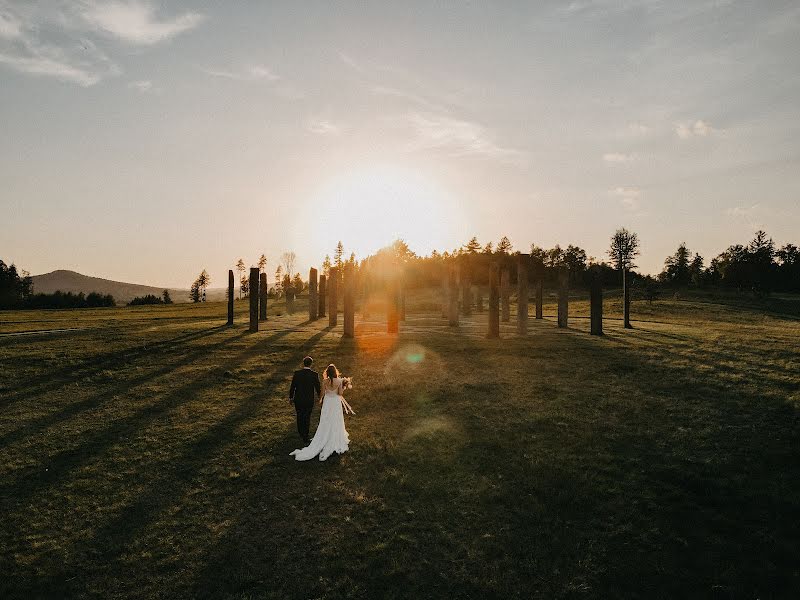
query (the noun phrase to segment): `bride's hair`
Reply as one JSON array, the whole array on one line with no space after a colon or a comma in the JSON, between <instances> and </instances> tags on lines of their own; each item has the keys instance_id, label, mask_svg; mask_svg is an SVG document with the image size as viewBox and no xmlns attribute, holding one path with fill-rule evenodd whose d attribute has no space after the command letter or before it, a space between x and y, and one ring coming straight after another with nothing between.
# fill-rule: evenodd
<instances>
[{"instance_id":1,"label":"bride's hair","mask_svg":"<svg viewBox=\"0 0 800 600\"><path fill-rule=\"evenodd\" d=\"M331 384L333 383L333 379L339 377L339 372L335 365L332 362L326 369L325 373L326 377L330 380Z\"/></svg>"}]
</instances>

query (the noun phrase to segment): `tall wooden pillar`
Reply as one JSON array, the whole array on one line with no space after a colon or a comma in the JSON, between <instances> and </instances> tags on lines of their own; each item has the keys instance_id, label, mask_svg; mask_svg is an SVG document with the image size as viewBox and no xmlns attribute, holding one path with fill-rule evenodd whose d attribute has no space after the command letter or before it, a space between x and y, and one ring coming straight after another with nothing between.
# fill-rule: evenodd
<instances>
[{"instance_id":1,"label":"tall wooden pillar","mask_svg":"<svg viewBox=\"0 0 800 600\"><path fill-rule=\"evenodd\" d=\"M603 305L602 288L599 275L596 271L592 276L590 284L590 333L593 335L603 335L603 328L602 324L603 314Z\"/></svg>"},{"instance_id":2,"label":"tall wooden pillar","mask_svg":"<svg viewBox=\"0 0 800 600\"><path fill-rule=\"evenodd\" d=\"M344 330L343 335L348 338L354 337L355 293L355 283L354 279L355 277L353 266L349 264L344 267L343 280L343 304L344 318L343 326Z\"/></svg>"},{"instance_id":3,"label":"tall wooden pillar","mask_svg":"<svg viewBox=\"0 0 800 600\"><path fill-rule=\"evenodd\" d=\"M399 320L404 323L406 319L406 299L405 280L401 279L400 283L398 301L399 304L398 308L399 314Z\"/></svg>"},{"instance_id":4,"label":"tall wooden pillar","mask_svg":"<svg viewBox=\"0 0 800 600\"><path fill-rule=\"evenodd\" d=\"M504 268L501 270L500 283L501 313L501 320L504 322L510 322L510 274L508 268Z\"/></svg>"},{"instance_id":5,"label":"tall wooden pillar","mask_svg":"<svg viewBox=\"0 0 800 600\"><path fill-rule=\"evenodd\" d=\"M540 271L537 277L535 284L535 318L538 320L543 319L543 271Z\"/></svg>"},{"instance_id":6,"label":"tall wooden pillar","mask_svg":"<svg viewBox=\"0 0 800 600\"><path fill-rule=\"evenodd\" d=\"M266 273L260 273L259 278L259 321L267 321L267 307L268 309L267 300L268 296L267 277Z\"/></svg>"},{"instance_id":7,"label":"tall wooden pillar","mask_svg":"<svg viewBox=\"0 0 800 600\"><path fill-rule=\"evenodd\" d=\"M558 318L557 316L558 327L563 328L568 327L568 272L565 270L561 270L558 275Z\"/></svg>"},{"instance_id":8,"label":"tall wooden pillar","mask_svg":"<svg viewBox=\"0 0 800 600\"><path fill-rule=\"evenodd\" d=\"M319 302L318 293L318 270L312 267L309 272L309 298L308 305L309 321L315 321L318 317Z\"/></svg>"},{"instance_id":9,"label":"tall wooden pillar","mask_svg":"<svg viewBox=\"0 0 800 600\"><path fill-rule=\"evenodd\" d=\"M482 313L484 309L483 300L482 289L478 285L476 292L476 310L478 313Z\"/></svg>"},{"instance_id":10,"label":"tall wooden pillar","mask_svg":"<svg viewBox=\"0 0 800 600\"><path fill-rule=\"evenodd\" d=\"M471 293L471 276L469 266L466 264L461 266L461 281L462 311L463 315L467 316L471 315L472 294Z\"/></svg>"},{"instance_id":11,"label":"tall wooden pillar","mask_svg":"<svg viewBox=\"0 0 800 600\"><path fill-rule=\"evenodd\" d=\"M450 301L449 296L449 271L447 267L444 267L443 270L441 292L441 317L445 319L449 317L449 305Z\"/></svg>"},{"instance_id":12,"label":"tall wooden pillar","mask_svg":"<svg viewBox=\"0 0 800 600\"><path fill-rule=\"evenodd\" d=\"M389 283L387 289L387 300L386 304L387 308L387 333L391 334L395 334L399 333L399 298L400 290L398 281L394 280Z\"/></svg>"},{"instance_id":13,"label":"tall wooden pillar","mask_svg":"<svg viewBox=\"0 0 800 600\"><path fill-rule=\"evenodd\" d=\"M259 301L258 297L259 275L259 269L255 267L250 267L249 286L249 330L252 332L257 332L259 328L258 323L258 311Z\"/></svg>"},{"instance_id":14,"label":"tall wooden pillar","mask_svg":"<svg viewBox=\"0 0 800 600\"><path fill-rule=\"evenodd\" d=\"M522 336L527 335L528 323L528 255L524 254L520 254L518 258L517 281L517 298L518 302L517 319L517 333Z\"/></svg>"},{"instance_id":15,"label":"tall wooden pillar","mask_svg":"<svg viewBox=\"0 0 800 600\"><path fill-rule=\"evenodd\" d=\"M327 287L326 285L327 281L326 275L319 275L318 302L318 317L322 318L326 316L326 309Z\"/></svg>"},{"instance_id":16,"label":"tall wooden pillar","mask_svg":"<svg viewBox=\"0 0 800 600\"><path fill-rule=\"evenodd\" d=\"M295 296L296 292L292 284L286 291L285 297L287 314L294 314Z\"/></svg>"},{"instance_id":17,"label":"tall wooden pillar","mask_svg":"<svg viewBox=\"0 0 800 600\"><path fill-rule=\"evenodd\" d=\"M489 316L487 337L492 338L498 338L500 330L500 304L499 281L499 265L495 263L490 264L489 281L489 291L488 306Z\"/></svg>"},{"instance_id":18,"label":"tall wooden pillar","mask_svg":"<svg viewBox=\"0 0 800 600\"><path fill-rule=\"evenodd\" d=\"M630 303L631 299L630 294L630 284L627 269L623 266L623 318L624 328L632 328L630 321Z\"/></svg>"},{"instance_id":19,"label":"tall wooden pillar","mask_svg":"<svg viewBox=\"0 0 800 600\"><path fill-rule=\"evenodd\" d=\"M335 327L338 322L338 299L337 295L338 281L338 268L331 268L328 283L328 302L329 324L330 327Z\"/></svg>"},{"instance_id":20,"label":"tall wooden pillar","mask_svg":"<svg viewBox=\"0 0 800 600\"><path fill-rule=\"evenodd\" d=\"M457 327L459 324L458 297L459 293L458 286L458 274L457 267L454 266L450 268L448 290L449 294L448 311L448 325L452 327Z\"/></svg>"},{"instance_id":21,"label":"tall wooden pillar","mask_svg":"<svg viewBox=\"0 0 800 600\"><path fill-rule=\"evenodd\" d=\"M233 270L229 270L228 283L228 295L227 299L228 303L227 312L227 325L233 325L234 319L234 279Z\"/></svg>"}]
</instances>

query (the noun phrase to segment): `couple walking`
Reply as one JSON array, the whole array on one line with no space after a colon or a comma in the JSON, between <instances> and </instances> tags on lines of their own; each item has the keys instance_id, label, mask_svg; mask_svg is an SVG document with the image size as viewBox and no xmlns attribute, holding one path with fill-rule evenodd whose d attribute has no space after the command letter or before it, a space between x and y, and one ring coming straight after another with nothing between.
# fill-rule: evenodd
<instances>
[{"instance_id":1,"label":"couple walking","mask_svg":"<svg viewBox=\"0 0 800 600\"><path fill-rule=\"evenodd\" d=\"M304 448L294 450L291 454L299 461L309 460L319 455L319 461L324 461L334 452L341 454L348 450L349 437L345 427L344 412L354 414L343 396L344 389L352 387L349 378L341 377L334 364L330 364L325 370L322 382L318 373L312 369L313 359L308 356L303 359L303 368L294 372L289 392L289 401L294 404L297 415L297 426L299 434L306 444ZM313 439L309 439L310 420L316 396L322 405L319 423Z\"/></svg>"}]
</instances>

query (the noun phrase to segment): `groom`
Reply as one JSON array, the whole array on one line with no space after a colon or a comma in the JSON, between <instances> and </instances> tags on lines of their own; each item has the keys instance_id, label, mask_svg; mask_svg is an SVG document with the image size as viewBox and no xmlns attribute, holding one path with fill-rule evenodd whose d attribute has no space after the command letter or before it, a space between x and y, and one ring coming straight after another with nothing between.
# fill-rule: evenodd
<instances>
[{"instance_id":1,"label":"groom","mask_svg":"<svg viewBox=\"0 0 800 600\"><path fill-rule=\"evenodd\" d=\"M321 395L320 377L311 367L314 359L307 355L303 360L303 368L294 372L289 392L289 401L294 404L297 416L297 426L299 434L306 444L310 443L309 432L310 420L313 409L315 397Z\"/></svg>"}]
</instances>

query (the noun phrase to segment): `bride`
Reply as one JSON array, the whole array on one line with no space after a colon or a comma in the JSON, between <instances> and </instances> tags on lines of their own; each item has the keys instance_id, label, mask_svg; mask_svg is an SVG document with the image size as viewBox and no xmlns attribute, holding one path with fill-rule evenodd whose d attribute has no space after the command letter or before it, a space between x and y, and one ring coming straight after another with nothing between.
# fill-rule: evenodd
<instances>
[{"instance_id":1,"label":"bride","mask_svg":"<svg viewBox=\"0 0 800 600\"><path fill-rule=\"evenodd\" d=\"M344 421L344 406L348 406L342 395L344 387L344 382L334 364L330 364L326 369L322 387L322 396L320 400L322 406L319 423L315 434L309 445L301 449L297 449L290 453L299 461L309 460L319 455L319 460L324 461L334 452L341 454L348 450L349 438Z\"/></svg>"}]
</instances>

